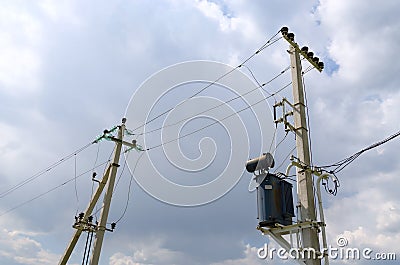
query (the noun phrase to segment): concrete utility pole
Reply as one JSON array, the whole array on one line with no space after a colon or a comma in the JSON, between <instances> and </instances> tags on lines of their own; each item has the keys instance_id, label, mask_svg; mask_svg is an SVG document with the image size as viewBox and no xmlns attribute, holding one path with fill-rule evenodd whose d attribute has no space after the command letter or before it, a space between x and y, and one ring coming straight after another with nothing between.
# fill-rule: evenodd
<instances>
[{"instance_id":1,"label":"concrete utility pole","mask_svg":"<svg viewBox=\"0 0 400 265\"><path fill-rule=\"evenodd\" d=\"M90 262L91 265L98 265L105 231L113 231L115 227L115 223L111 224L111 229L106 228L109 211L118 167L122 148L123 145L139 150L135 140L131 143L130 143L123 140L125 129L125 125L126 119L124 117L121 125L114 127L111 131L105 130L103 136L102 136L94 142L97 142L101 139L107 139L115 142L115 149L112 162L109 165L101 180L95 180L93 175L93 181L97 181L99 185L92 197L85 212L79 214L79 217L75 217L75 223L73 226L76 230L71 240L59 262L59 265L66 265L83 231L96 234L92 256ZM93 223L93 219L92 212L100 197L104 189L107 184L108 184L106 192L104 196L101 214L99 222ZM110 133L118 128L118 133L117 137L113 137ZM89 256L90 249L88 253Z\"/></svg>"},{"instance_id":2,"label":"concrete utility pole","mask_svg":"<svg viewBox=\"0 0 400 265\"><path fill-rule=\"evenodd\" d=\"M298 46L294 41L294 33L287 33L287 29L283 28L282 33L284 37L289 43L289 49L291 64L291 70L293 90L293 108L294 130L296 137L297 158L306 165L311 165L310 152L306 114L306 108L304 96L304 89L302 79L302 70L301 66L300 53L305 54L305 58L307 59L321 72L323 65L313 58L313 53L309 53L307 47L305 47L300 50ZM310 170L304 170L300 168L297 168L298 196L300 211L300 222L312 221L316 221L315 197L314 193L313 178ZM311 248L318 252L320 251L318 232L315 227L310 227L301 230L303 248ZM309 259L305 261L307 265L320 265L321 261L318 259Z\"/></svg>"},{"instance_id":3,"label":"concrete utility pole","mask_svg":"<svg viewBox=\"0 0 400 265\"><path fill-rule=\"evenodd\" d=\"M301 63L299 53L292 45L289 51L290 55L293 91L293 107L294 105L293 113L296 141L297 156L300 161L307 165L311 164L309 144L307 123L306 119L305 104L301 70ZM314 195L313 180L311 172L302 170L297 167L298 196L300 207L300 221L312 221L316 220L316 215ZM302 230L302 238L303 248L312 248L319 253L320 247L317 230L314 228L307 228ZM306 264L314 265L321 264L320 260L310 260L306 261Z\"/></svg>"},{"instance_id":4,"label":"concrete utility pole","mask_svg":"<svg viewBox=\"0 0 400 265\"><path fill-rule=\"evenodd\" d=\"M98 265L100 256L105 230L106 232L106 227L111 201L112 196L114 189L115 180L119 163L121 153L123 137L125 129L125 119L123 119L122 124L119 128L118 133L114 154L108 185L104 198L103 203L98 229L96 233L96 239L95 239L93 252L90 263L92 265Z\"/></svg>"}]
</instances>

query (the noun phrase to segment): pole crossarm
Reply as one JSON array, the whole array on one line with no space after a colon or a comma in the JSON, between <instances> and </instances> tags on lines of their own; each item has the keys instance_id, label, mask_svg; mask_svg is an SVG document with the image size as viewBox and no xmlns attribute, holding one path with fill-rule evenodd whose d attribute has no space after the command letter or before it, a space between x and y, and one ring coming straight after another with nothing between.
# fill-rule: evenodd
<instances>
[{"instance_id":1,"label":"pole crossarm","mask_svg":"<svg viewBox=\"0 0 400 265\"><path fill-rule=\"evenodd\" d=\"M308 47L304 46L301 49L299 46L294 40L294 34L288 32L288 28L286 27L282 27L281 32L283 37L290 45L292 47L300 54L312 65L321 73L324 68L324 64L321 60L320 62L318 57L314 57L314 53L308 50Z\"/></svg>"}]
</instances>

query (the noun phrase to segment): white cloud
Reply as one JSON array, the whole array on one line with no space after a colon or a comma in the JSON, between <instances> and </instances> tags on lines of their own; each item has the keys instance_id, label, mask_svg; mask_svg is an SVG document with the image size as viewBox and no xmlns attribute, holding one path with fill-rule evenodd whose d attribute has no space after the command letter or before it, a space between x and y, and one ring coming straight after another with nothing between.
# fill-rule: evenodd
<instances>
[{"instance_id":1,"label":"white cloud","mask_svg":"<svg viewBox=\"0 0 400 265\"><path fill-rule=\"evenodd\" d=\"M329 237L328 241L334 246L336 246L336 239L339 235L343 235L349 242L349 247L368 247L372 248L376 251L394 251L399 252L400 248L396 243L400 238L400 229L399 225L400 217L400 213L397 207L400 203L398 199L394 200L386 195L383 189L384 185L379 186L379 180L375 183L370 179L366 178L371 187L356 191L356 195L350 195L349 197L332 199L333 205L325 210L326 218L328 224L327 229ZM382 174L381 179L386 177Z\"/></svg>"},{"instance_id":2,"label":"white cloud","mask_svg":"<svg viewBox=\"0 0 400 265\"><path fill-rule=\"evenodd\" d=\"M400 6L399 1L388 1L383 5L373 5L368 1L347 1L321 0L318 10L322 26L328 30L331 43L328 49L331 56L340 66L339 75L345 80L353 84L362 83L366 79L373 82L365 83L367 87L379 85L381 90L385 79L393 78L396 73L399 69L399 64L392 60L396 55L396 48L400 37L398 29L400 24L397 18L397 11Z\"/></svg>"},{"instance_id":3,"label":"white cloud","mask_svg":"<svg viewBox=\"0 0 400 265\"><path fill-rule=\"evenodd\" d=\"M191 260L191 257L179 252L171 250L161 246L160 241L156 239L156 240L148 244L140 244L142 247L136 246L133 255L128 255L118 252L110 257L110 265L170 265L174 264L178 265L189 264L204 264L204 262ZM239 255L243 257L232 259L226 259L221 261L209 263L211 265L258 265L265 264L266 260L260 259L257 254L259 247L251 246L250 244L242 245L243 252ZM284 264L288 263L291 264L291 261L285 260L280 260L274 256L273 260L275 264ZM278 247L275 243L271 243L268 247L273 247L277 249Z\"/></svg>"},{"instance_id":4,"label":"white cloud","mask_svg":"<svg viewBox=\"0 0 400 265\"><path fill-rule=\"evenodd\" d=\"M0 91L7 94L22 96L26 93L34 92L40 89L41 65L41 59L37 49L43 37L41 24L36 17L25 11L13 6L2 5L0 9L0 30L2 37L0 40Z\"/></svg>"},{"instance_id":5,"label":"white cloud","mask_svg":"<svg viewBox=\"0 0 400 265\"><path fill-rule=\"evenodd\" d=\"M160 1L156 4L150 1L122 1L106 5L97 2L41 1L36 4L0 4L0 92L8 97L1 97L0 142L1 177L9 184L15 184L23 177L53 162L63 154L73 151L76 142L85 143L105 127L104 121L114 123L124 108L135 87L155 71L166 65L189 59L208 59L219 60L236 65L258 48L268 35L274 34L283 24L294 30L300 43L305 39L314 50L334 59L341 66L334 75L306 75L312 123L314 157L331 162L397 130L400 111L399 74L400 64L396 58L399 39L398 0L385 1L376 5L368 1L323 0L294 3L290 1ZM167 205L157 204L137 190L134 201L135 213L128 212L127 222L133 222L113 234L117 243L125 234L147 233L148 229L156 233L162 231L171 241L155 240L131 246L130 250L107 253L107 248L102 257L113 265L136 264L203 264L199 257L194 257L195 248L204 248L216 265L265 264L258 259L253 245L242 246L240 254L228 248L240 244L244 237L257 241L263 236L251 234L255 227L243 227L244 208L255 207L255 203L237 205L226 199L214 209L211 204L203 208L171 210ZM358 160L340 176L343 182L338 197L329 200L326 216L331 242L339 233L348 236L351 244L398 250L400 217L398 207L400 203L397 192L398 150L391 147L393 142L378 149L380 155ZM47 256L55 264L57 260L48 247L53 247L44 236L17 231L16 224L23 222L28 227L40 226L36 211L19 210L30 214L13 215L14 223L1 233L1 258L25 264L42 264ZM286 43L277 49L266 50L252 60L254 70L263 82L272 72L270 68L284 69L287 63ZM75 214L58 208L67 202L58 198L73 198L73 191L67 195L58 194L50 200L43 199L50 220L68 218ZM36 188L27 187L18 199L35 195L60 181L61 171L38 180ZM246 188L239 185L228 196L242 202L247 193ZM242 230L232 235L224 219L229 211L237 213L229 222ZM165 222L162 227L148 226L155 213ZM58 233L69 239L71 229L56 230L51 237L57 237ZM182 221L190 219L199 212L203 214L193 226ZM193 237L193 229L201 230L202 241ZM122 242L128 245L136 241L133 235ZM9 200L2 200L1 209L8 209ZM55 243L57 249L62 249L67 242ZM59 144L73 148L60 151ZM40 100L33 94L43 91ZM221 242L225 243L224 253L216 257L222 251ZM77 188L88 190L90 186L81 185ZM63 227L71 227L69 218ZM66 166L65 174L74 170ZM391 166L383 164L384 160L390 161ZM22 119L14 119L15 112ZM2 190L9 188L2 182Z\"/></svg>"},{"instance_id":6,"label":"white cloud","mask_svg":"<svg viewBox=\"0 0 400 265\"><path fill-rule=\"evenodd\" d=\"M256 247L251 246L247 243L243 252L244 257L243 258L235 259L229 259L219 262L210 264L213 265L258 265L265 264L265 260L258 258L258 253L257 255L258 248Z\"/></svg>"},{"instance_id":7,"label":"white cloud","mask_svg":"<svg viewBox=\"0 0 400 265\"><path fill-rule=\"evenodd\" d=\"M146 242L136 243L131 247L133 254L131 255L118 252L114 254L110 257L110 265L146 265L150 264L154 265L169 264L193 264L189 262L191 258L180 252L172 250L162 246L163 244L161 239L157 238L154 238Z\"/></svg>"},{"instance_id":8,"label":"white cloud","mask_svg":"<svg viewBox=\"0 0 400 265\"><path fill-rule=\"evenodd\" d=\"M252 19L244 14L239 17L234 16L233 14L229 14L225 13L222 9L223 7L213 2L205 0L200 0L202 1L197 1L196 8L202 12L206 17L210 18L218 23L219 29L224 32L238 31L246 37L251 39L260 34L259 30Z\"/></svg>"},{"instance_id":9,"label":"white cloud","mask_svg":"<svg viewBox=\"0 0 400 265\"><path fill-rule=\"evenodd\" d=\"M43 0L38 3L47 16L48 16L55 22L70 23L76 26L82 26L82 21L77 14L76 6L77 2L67 1L62 0L56 2L49 0Z\"/></svg>"},{"instance_id":10,"label":"white cloud","mask_svg":"<svg viewBox=\"0 0 400 265\"><path fill-rule=\"evenodd\" d=\"M4 264L6 261L4 260L14 261L20 264L29 265L43 265L47 264L52 265L58 263L59 256L44 249L40 243L33 238L38 234L30 232L15 231L13 230L9 231L4 228L0 233L0 257Z\"/></svg>"}]
</instances>

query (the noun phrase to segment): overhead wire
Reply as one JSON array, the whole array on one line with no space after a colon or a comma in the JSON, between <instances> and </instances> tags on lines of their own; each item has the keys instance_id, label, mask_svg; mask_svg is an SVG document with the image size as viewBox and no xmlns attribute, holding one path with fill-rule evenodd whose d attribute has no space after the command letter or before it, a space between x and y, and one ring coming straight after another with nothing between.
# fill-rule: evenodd
<instances>
[{"instance_id":1,"label":"overhead wire","mask_svg":"<svg viewBox=\"0 0 400 265\"><path fill-rule=\"evenodd\" d=\"M129 170L130 174L130 180L128 188L126 204L125 203L125 207L121 215L117 220L115 223L117 224L118 222L122 220L125 215L126 214L130 199L131 186L133 178L134 178L134 173L138 164L139 160L141 159L144 154L144 152L142 152L136 161L134 168L133 169L131 173Z\"/></svg>"},{"instance_id":2,"label":"overhead wire","mask_svg":"<svg viewBox=\"0 0 400 265\"><path fill-rule=\"evenodd\" d=\"M286 161L293 153L296 149L296 147L294 147L282 161L280 165L275 169L275 172L279 172L278 171L283 165Z\"/></svg>"},{"instance_id":3,"label":"overhead wire","mask_svg":"<svg viewBox=\"0 0 400 265\"><path fill-rule=\"evenodd\" d=\"M98 145L97 152L96 151L96 156L92 171L94 171L94 169L96 166L98 160L100 149L101 141ZM92 180L91 193L91 197L93 196L94 190L94 183Z\"/></svg>"},{"instance_id":4,"label":"overhead wire","mask_svg":"<svg viewBox=\"0 0 400 265\"><path fill-rule=\"evenodd\" d=\"M309 71L310 71L315 68L314 66L310 67L310 66L304 71L302 71L301 77L302 79L302 87L304 95L305 101L306 116L307 128L307 132L309 145L310 161L311 166L313 167L313 160L312 143L311 130L310 121L309 108L307 94L306 88L304 75ZM315 183L316 182L312 181L312 185L314 196L314 205L317 205L317 202L316 197L317 199L316 190ZM317 209L318 208L314 207L314 213L316 217L317 215ZM306 70L309 69L311 70Z\"/></svg>"},{"instance_id":5,"label":"overhead wire","mask_svg":"<svg viewBox=\"0 0 400 265\"><path fill-rule=\"evenodd\" d=\"M79 199L77 185L77 180L76 176L77 172L77 156L75 153L74 158L74 185L76 201L77 206L76 210L76 214L74 215L77 215L79 210Z\"/></svg>"},{"instance_id":6,"label":"overhead wire","mask_svg":"<svg viewBox=\"0 0 400 265\"><path fill-rule=\"evenodd\" d=\"M95 216L95 221L99 220L98 219L97 213L104 207L98 207L98 203L96 203L95 208L95 212L93 214L94 218ZM108 161L111 161L111 158L116 148L116 146L115 144L108 158ZM108 164L105 164L105 166L103 170L103 175L102 173L103 177L106 172L108 167Z\"/></svg>"},{"instance_id":7,"label":"overhead wire","mask_svg":"<svg viewBox=\"0 0 400 265\"><path fill-rule=\"evenodd\" d=\"M305 73L303 71L302 75L302 79L303 89L305 101L306 114L307 126L307 131L309 144L310 154L310 158L311 166L313 166L313 160L312 145L311 130L310 123L310 119L308 102L304 76Z\"/></svg>"},{"instance_id":8,"label":"overhead wire","mask_svg":"<svg viewBox=\"0 0 400 265\"><path fill-rule=\"evenodd\" d=\"M270 98L274 95L278 94L290 85L291 85L291 81L290 83L284 86L269 96L265 97L260 100L256 102L229 115L224 117L224 118L216 120L213 122L207 125L188 133L173 139L165 142L146 149L146 151L150 151L151 150L165 145L171 143L196 133L212 126L221 122L222 121L227 119L244 111L260 103L265 101L266 99Z\"/></svg>"},{"instance_id":9,"label":"overhead wire","mask_svg":"<svg viewBox=\"0 0 400 265\"><path fill-rule=\"evenodd\" d=\"M400 136L400 131L399 131L395 133L386 138L367 147L357 152L350 156L330 165L319 166L322 168L333 174L338 173L341 171L355 160L362 154L365 152L378 147ZM334 168L332 169L329 168Z\"/></svg>"},{"instance_id":10,"label":"overhead wire","mask_svg":"<svg viewBox=\"0 0 400 265\"><path fill-rule=\"evenodd\" d=\"M274 38L281 32L279 31L276 33L254 53L239 64L239 65L222 75L212 82L205 86L201 89L192 95L188 98L177 105L168 109L165 111L157 115L153 118L147 121L143 124L139 126L132 130L132 131L136 131L137 129L141 128L154 121L176 108L185 102L193 98L198 95L204 91L208 88L215 84L222 79L241 67L255 56L268 47L280 40L283 37L280 37L274 40Z\"/></svg>"},{"instance_id":11,"label":"overhead wire","mask_svg":"<svg viewBox=\"0 0 400 265\"><path fill-rule=\"evenodd\" d=\"M244 93L234 97L215 106L195 114L190 117L184 118L180 120L170 124L164 125L158 128L144 132L135 135L139 136L152 133L168 127L174 126L182 122L192 118L193 116L197 116L205 113L218 108L240 98L257 90L261 87L264 91L268 91L263 89L263 87L269 84L285 73L287 71L291 68L287 67L274 77L268 81L262 84L256 80L258 86ZM272 94L269 92L267 92L269 96L276 97L274 96L278 94L276 93Z\"/></svg>"},{"instance_id":12,"label":"overhead wire","mask_svg":"<svg viewBox=\"0 0 400 265\"><path fill-rule=\"evenodd\" d=\"M271 153L275 152L278 148L285 140L289 133L290 132L286 132L285 135L275 147L273 150L270 150L270 154Z\"/></svg>"},{"instance_id":13,"label":"overhead wire","mask_svg":"<svg viewBox=\"0 0 400 265\"><path fill-rule=\"evenodd\" d=\"M243 65L250 73L252 77L258 85L258 86L262 88L262 90L266 92L269 95L271 95L269 91L265 89L263 85L260 84L260 83L251 69L247 65ZM268 152L274 152L272 151L271 151L276 135L277 130L277 126L275 126L275 127L270 145ZM266 83L269 83L273 81L290 69L290 64L289 66L280 72L281 73L277 75L269 81ZM277 100L274 95L273 97L276 104ZM285 137L287 136L286 134Z\"/></svg>"},{"instance_id":14,"label":"overhead wire","mask_svg":"<svg viewBox=\"0 0 400 265\"><path fill-rule=\"evenodd\" d=\"M127 160L129 155L129 152L126 156L125 160L124 158L124 163L121 171L119 176L117 180L114 188L113 193L115 192L117 188L121 178L125 170L127 164Z\"/></svg>"},{"instance_id":15,"label":"overhead wire","mask_svg":"<svg viewBox=\"0 0 400 265\"><path fill-rule=\"evenodd\" d=\"M16 184L10 188L0 193L0 198L2 198L29 183L43 175L48 172L49 172L58 166L67 161L73 157L86 149L93 144L97 143L95 142L91 142L89 143L70 154L62 158L44 169Z\"/></svg>"},{"instance_id":16,"label":"overhead wire","mask_svg":"<svg viewBox=\"0 0 400 265\"><path fill-rule=\"evenodd\" d=\"M56 186L34 197L15 206L11 208L0 214L0 217L13 211L25 205L42 197L55 190L56 190L80 177L92 171L93 170L92 168L80 174L75 177L74 175L74 177L63 182L63 183ZM103 166L104 165L111 161L109 160L106 161L98 165L97 167Z\"/></svg>"}]
</instances>

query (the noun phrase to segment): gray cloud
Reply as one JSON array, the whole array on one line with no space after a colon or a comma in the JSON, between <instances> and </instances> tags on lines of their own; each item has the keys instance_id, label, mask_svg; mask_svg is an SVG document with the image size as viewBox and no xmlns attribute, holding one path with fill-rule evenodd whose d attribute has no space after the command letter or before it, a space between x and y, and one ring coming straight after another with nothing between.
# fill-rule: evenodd
<instances>
[{"instance_id":1,"label":"gray cloud","mask_svg":"<svg viewBox=\"0 0 400 265\"><path fill-rule=\"evenodd\" d=\"M136 87L153 73L171 64L193 59L216 60L235 65L253 52L270 36L286 25L296 33L296 39L302 45L309 45L321 57L332 61L330 74L311 72L305 76L310 113L314 164L332 163L398 130L399 80L397 75L400 65L395 59L399 37L396 1L387 1L376 6L367 1L341 1L323 0L298 3L275 1L271 2L215 1L209 2L161 1L156 4L145 1L118 1L112 4L88 2L79 2L3 3L0 13L0 94L0 150L1 180L0 189L4 190L91 140L105 128L118 123ZM250 175L246 174L232 191L214 203L194 208L173 207L157 201L146 194L134 183L127 213L114 232L107 234L102 255L103 264L209 264L261 264L254 253L267 239L256 230L256 195L246 192ZM383 251L400 251L396 245L400 236L397 185L398 139L363 155L339 175L343 184L337 197L324 196L329 239L333 243L338 234L347 235L353 246L366 246ZM52 264L63 251L73 231L71 227L77 206L73 181L64 187L1 218L2 225L0 262L6 264L45 264L45 259ZM74 176L74 159L7 197L0 198L0 207L2 211L51 188ZM262 83L288 66L287 45L282 41L254 58L248 65ZM114 198L109 220L118 219L124 207L130 175L124 172ZM91 189L90 173L78 179L79 210L83 210L89 198ZM79 173L93 166L98 147L94 146L77 158ZM294 138L290 135L275 154L278 165L292 148ZM101 143L99 163L105 161L112 150L112 143ZM287 75L267 89L277 90L290 79ZM80 263L83 246L82 241L71 262ZM282 139L284 131L278 128L278 139ZM290 98L290 88L281 93ZM103 168L95 170L100 174Z\"/></svg>"}]
</instances>

